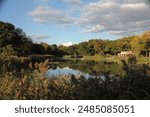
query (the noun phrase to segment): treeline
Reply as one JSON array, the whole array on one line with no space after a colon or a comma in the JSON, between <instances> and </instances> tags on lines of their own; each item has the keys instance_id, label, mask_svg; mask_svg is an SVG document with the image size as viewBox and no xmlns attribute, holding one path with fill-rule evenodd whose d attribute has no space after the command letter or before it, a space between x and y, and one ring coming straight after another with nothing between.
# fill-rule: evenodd
<instances>
[{"instance_id":1,"label":"treeline","mask_svg":"<svg viewBox=\"0 0 150 117\"><path fill-rule=\"evenodd\" d=\"M0 21L0 55L3 56L15 55L18 56L27 56L35 54L44 55L48 54L49 55L63 55L63 52L60 50L58 48L56 44L49 45L45 43L39 43L41 44L35 43L33 43L32 39L28 36L26 34L22 29L18 28L16 28L13 24L5 22Z\"/></svg>"},{"instance_id":2,"label":"treeline","mask_svg":"<svg viewBox=\"0 0 150 117\"><path fill-rule=\"evenodd\" d=\"M116 40L111 40L93 39L86 42L82 42L78 44L75 44L71 46L67 47L62 45L58 46L55 44L49 45L45 43L39 43L41 44L33 43L32 39L25 34L22 29L18 28L15 28L15 26L13 24L7 23L1 21L0 24L0 54L3 55L7 56L9 55L26 56L30 55L35 54L45 55L46 54L58 56L67 55L93 55L97 54L104 55L110 54L111 55L115 55L120 52L123 51L133 51L136 55L145 56L150 56L150 32L144 32L142 35L138 36L134 36L126 37Z\"/></svg>"},{"instance_id":3,"label":"treeline","mask_svg":"<svg viewBox=\"0 0 150 117\"><path fill-rule=\"evenodd\" d=\"M68 47L61 47L64 52L71 55L75 54L78 55L93 55L97 54L104 55L110 54L111 55L116 55L122 51L131 51L138 56L150 56L150 32L146 32L139 36L134 36L126 37L116 40L103 40L97 39L89 40L88 42L84 42L74 45L71 46L67 48Z\"/></svg>"}]
</instances>

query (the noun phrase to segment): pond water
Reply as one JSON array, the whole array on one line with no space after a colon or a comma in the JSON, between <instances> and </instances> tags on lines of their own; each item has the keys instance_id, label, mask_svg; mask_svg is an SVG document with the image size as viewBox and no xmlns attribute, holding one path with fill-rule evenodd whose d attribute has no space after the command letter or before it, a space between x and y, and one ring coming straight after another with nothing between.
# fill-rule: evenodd
<instances>
[{"instance_id":1,"label":"pond water","mask_svg":"<svg viewBox=\"0 0 150 117\"><path fill-rule=\"evenodd\" d=\"M90 73L88 73L82 72L78 70L72 69L68 67L61 68L57 67L56 69L51 69L47 71L47 75L51 77L60 75L61 74L70 74L76 76L82 75L83 76L86 78L88 78L92 76L88 74Z\"/></svg>"},{"instance_id":2,"label":"pond water","mask_svg":"<svg viewBox=\"0 0 150 117\"><path fill-rule=\"evenodd\" d=\"M71 61L55 62L51 62L50 65L51 66L49 70L47 71L47 75L50 76L56 76L62 74L71 74L77 76L77 75L81 75L85 77L85 78L94 77L98 77L103 75L104 74L119 75L123 75L124 73L124 72L121 65L114 62L101 62L103 61L99 62L91 61L77 60L73 61L73 60Z\"/></svg>"}]
</instances>

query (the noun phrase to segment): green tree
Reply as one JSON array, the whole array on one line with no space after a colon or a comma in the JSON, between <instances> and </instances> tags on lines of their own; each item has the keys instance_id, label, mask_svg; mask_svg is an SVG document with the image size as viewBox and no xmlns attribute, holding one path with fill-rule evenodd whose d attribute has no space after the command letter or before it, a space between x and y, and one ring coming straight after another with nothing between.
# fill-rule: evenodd
<instances>
[{"instance_id":1,"label":"green tree","mask_svg":"<svg viewBox=\"0 0 150 117\"><path fill-rule=\"evenodd\" d=\"M2 50L1 55L4 56L17 55L17 52L14 50L12 45L8 45L2 48Z\"/></svg>"},{"instance_id":2,"label":"green tree","mask_svg":"<svg viewBox=\"0 0 150 117\"><path fill-rule=\"evenodd\" d=\"M77 47L77 53L80 55L87 55L88 53L87 52L87 48L88 42L82 42L78 44Z\"/></svg>"},{"instance_id":3,"label":"green tree","mask_svg":"<svg viewBox=\"0 0 150 117\"><path fill-rule=\"evenodd\" d=\"M12 46L15 52L17 52L17 55L23 55L27 53L27 51L25 52L24 50L29 50L29 48L29 47L31 47L26 45L30 45L32 44L32 40L28 37L26 35L23 31L23 30L19 28L15 28L15 26L13 24L9 23L5 22L7 23L1 21L0 24L0 49L4 48L8 48L5 46L9 45L13 45Z\"/></svg>"},{"instance_id":4,"label":"green tree","mask_svg":"<svg viewBox=\"0 0 150 117\"><path fill-rule=\"evenodd\" d=\"M63 45L61 45L58 47L59 51L61 51L62 54L67 54L67 47Z\"/></svg>"},{"instance_id":5,"label":"green tree","mask_svg":"<svg viewBox=\"0 0 150 117\"><path fill-rule=\"evenodd\" d=\"M69 55L74 55L74 53L77 53L78 55L77 50L77 45L72 45L68 47L67 52Z\"/></svg>"}]
</instances>

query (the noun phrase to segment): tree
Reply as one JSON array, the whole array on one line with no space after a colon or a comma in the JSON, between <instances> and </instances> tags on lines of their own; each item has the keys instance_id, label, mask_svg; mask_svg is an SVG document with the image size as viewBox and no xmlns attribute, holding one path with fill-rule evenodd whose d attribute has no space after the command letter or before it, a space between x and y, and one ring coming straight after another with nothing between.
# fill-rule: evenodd
<instances>
[{"instance_id":1,"label":"tree","mask_svg":"<svg viewBox=\"0 0 150 117\"><path fill-rule=\"evenodd\" d=\"M73 46L69 46L67 50L67 53L70 55L74 55L74 53L77 53L77 45L71 45Z\"/></svg>"},{"instance_id":2,"label":"tree","mask_svg":"<svg viewBox=\"0 0 150 117\"><path fill-rule=\"evenodd\" d=\"M87 49L88 42L82 42L78 44L77 47L77 53L80 55L87 55L88 54Z\"/></svg>"},{"instance_id":3,"label":"tree","mask_svg":"<svg viewBox=\"0 0 150 117\"><path fill-rule=\"evenodd\" d=\"M142 37L142 39L143 39L145 43L144 42L145 46L144 44L144 49L143 49L145 52L145 56L148 56L146 57L150 56L150 31L148 31L144 33Z\"/></svg>"},{"instance_id":4,"label":"tree","mask_svg":"<svg viewBox=\"0 0 150 117\"><path fill-rule=\"evenodd\" d=\"M112 42L114 41L107 40L105 44L104 42L104 51L103 49L104 54L112 54Z\"/></svg>"},{"instance_id":5,"label":"tree","mask_svg":"<svg viewBox=\"0 0 150 117\"><path fill-rule=\"evenodd\" d=\"M149 32L146 33L142 34L144 35L134 37L132 41L131 40L132 49L138 57L140 55L149 56L150 48L150 36Z\"/></svg>"},{"instance_id":6,"label":"tree","mask_svg":"<svg viewBox=\"0 0 150 117\"><path fill-rule=\"evenodd\" d=\"M105 41L103 40L95 40L93 44L94 45L95 53L98 54L102 54L103 55L104 54L103 49L104 51L104 47Z\"/></svg>"},{"instance_id":7,"label":"tree","mask_svg":"<svg viewBox=\"0 0 150 117\"><path fill-rule=\"evenodd\" d=\"M44 55L45 54L44 47L40 44L35 44L37 43L33 44L32 49L33 53L35 54Z\"/></svg>"},{"instance_id":8,"label":"tree","mask_svg":"<svg viewBox=\"0 0 150 117\"><path fill-rule=\"evenodd\" d=\"M1 55L4 56L17 55L17 52L14 50L12 45L8 45L2 48L2 50Z\"/></svg>"},{"instance_id":9,"label":"tree","mask_svg":"<svg viewBox=\"0 0 150 117\"><path fill-rule=\"evenodd\" d=\"M67 47L63 45L61 45L58 47L59 51L61 51L62 54L67 54Z\"/></svg>"},{"instance_id":10,"label":"tree","mask_svg":"<svg viewBox=\"0 0 150 117\"><path fill-rule=\"evenodd\" d=\"M20 56L21 55L27 54L27 50L29 50L29 49L32 44L33 44L31 39L28 37L26 35L23 31L23 30L19 28L15 28L15 26L13 24L9 23L5 22L7 23L1 21L0 24L0 48L2 51L2 48L7 48L9 47L10 49L10 46L7 47L7 45L11 45L12 46L14 51L18 53L16 54ZM30 46L28 46L29 44Z\"/></svg>"}]
</instances>

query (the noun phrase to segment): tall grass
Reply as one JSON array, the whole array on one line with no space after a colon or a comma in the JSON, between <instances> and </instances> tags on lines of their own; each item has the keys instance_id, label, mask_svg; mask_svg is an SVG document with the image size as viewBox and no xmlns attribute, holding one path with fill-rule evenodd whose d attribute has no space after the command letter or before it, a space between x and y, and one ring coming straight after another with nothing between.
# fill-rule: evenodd
<instances>
[{"instance_id":1,"label":"tall grass","mask_svg":"<svg viewBox=\"0 0 150 117\"><path fill-rule=\"evenodd\" d=\"M93 99L91 100L98 99L150 99L150 68L145 64L141 65L137 65L136 63L122 60L123 66L124 71L126 72L126 76L113 76L108 73L104 73L103 75L106 79L98 78L89 78L87 79L82 76L75 76L70 74L64 75L64 74L57 76L52 77L46 76L46 72L49 68L49 62L47 59L46 61L38 63L37 62L33 63L31 62L27 64L18 61L18 64L22 65L24 64L28 66L27 72L23 66L20 71L22 71L19 76L14 74L18 74L18 71L11 68L11 72L10 69L5 69L13 66L10 65L12 64L6 64L5 62L1 61L1 65L3 66L5 64L4 68L2 68L3 73L0 77L0 99L17 99L21 100L24 99L31 100L35 99L37 100L42 99L46 100L53 99Z\"/></svg>"}]
</instances>

